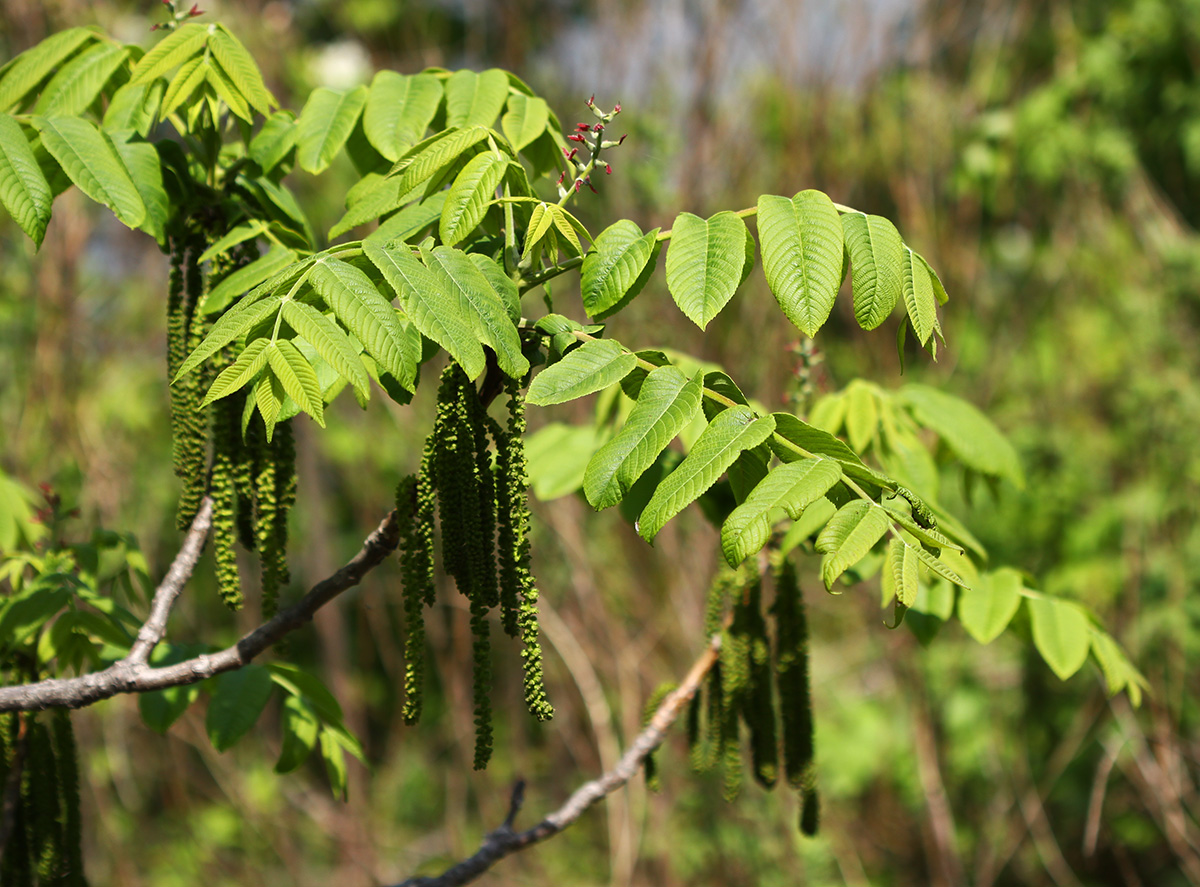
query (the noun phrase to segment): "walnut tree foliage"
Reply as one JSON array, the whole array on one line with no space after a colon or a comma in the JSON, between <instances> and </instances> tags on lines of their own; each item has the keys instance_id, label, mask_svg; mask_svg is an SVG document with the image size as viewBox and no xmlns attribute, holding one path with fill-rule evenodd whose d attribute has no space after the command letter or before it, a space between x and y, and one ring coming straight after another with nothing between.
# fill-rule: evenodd
<instances>
[{"instance_id":1,"label":"walnut tree foliage","mask_svg":"<svg viewBox=\"0 0 1200 887\"><path fill-rule=\"evenodd\" d=\"M953 614L981 644L996 639L1024 606L1034 645L1059 678L1069 678L1092 656L1113 694L1125 689L1136 703L1145 682L1107 632L1080 605L1039 592L1033 577L993 564L966 527L940 505L930 439L983 481L1024 482L1014 450L979 410L935 388L911 383L891 391L859 379L800 414L766 408L727 369L672 350L648 328L628 343L607 336L604 321L631 304L660 263L677 310L702 329L726 309L752 274L762 274L783 315L804 337L816 337L846 286L858 325L871 331L899 312L900 348L909 336L936 357L942 334L937 311L949 298L934 269L887 219L841 205L819 190L759 196L746 208L704 218L682 212L669 230L644 230L627 218L591 232L568 209L610 166L617 114L588 101L589 119L565 134L556 113L519 78L502 70L378 72L368 87L314 90L298 111L278 108L252 57L229 29L179 13L148 52L86 27L61 31L0 67L0 204L39 246L58 194L72 186L157 242L171 259L164 297L180 528L190 525L204 496L214 500L212 537L220 594L235 609L243 602L236 546L256 554L265 617L287 585L287 514L297 501L292 423L302 413L324 428L326 408L338 396L408 403L419 385L438 385L438 408L418 473L399 484L407 667L404 716L411 724L421 713L425 611L433 604L437 563L469 601L475 668L476 767L486 765L491 746L489 631L495 626L521 641L527 708L541 720L554 713L543 686L526 499L529 480L545 497L580 492L596 510L618 507L647 542L692 504L719 527L724 564L708 596L708 631L723 634L720 661L687 718L695 765L722 767L729 795L737 791L744 748L765 787L782 779L804 793L802 829L817 827L805 609L795 562L817 556L825 589L835 594L875 573L894 628L907 617L923 641ZM100 592L110 578L85 568L81 552L38 548L27 491L0 474L0 545L12 593L0 606L0 660L7 684L90 670L127 652L141 620ZM283 748L277 770L292 771L319 747L337 793L345 790L344 754L362 755L325 686L282 656L196 685L144 695L140 709L149 725L162 732L205 690L210 739L222 751L250 730L273 693L282 694ZM69 718L35 721L48 736L39 763L56 793L23 792L19 836L26 853L5 856L5 884L47 880L77 851L63 824L76 818ZM284 179L296 170L318 177L345 151L360 177L345 195L345 214L327 234L315 231ZM551 420L525 445L525 412L596 395L596 420L581 426ZM12 765L18 719L9 713L0 725L5 770ZM163 644L154 662L178 661L204 647ZM547 283L561 307L593 321L585 325L553 310Z\"/></svg>"}]
</instances>

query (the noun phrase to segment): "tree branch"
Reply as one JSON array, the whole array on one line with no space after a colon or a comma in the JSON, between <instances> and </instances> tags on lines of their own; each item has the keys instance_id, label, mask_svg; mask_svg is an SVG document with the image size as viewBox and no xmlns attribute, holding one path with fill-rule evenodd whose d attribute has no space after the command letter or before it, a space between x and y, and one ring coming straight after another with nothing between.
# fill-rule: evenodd
<instances>
[{"instance_id":1,"label":"tree branch","mask_svg":"<svg viewBox=\"0 0 1200 887\"><path fill-rule=\"evenodd\" d=\"M399 537L396 512L392 511L382 521L351 560L331 576L318 583L300 600L244 636L235 644L214 654L206 654L170 666L151 668L144 661L133 661L133 650L126 658L99 672L68 679L51 679L19 686L0 688L0 711L30 711L56 707L77 709L120 694L144 692L199 682L215 675L242 667L286 635L308 623L317 611L343 592L357 585L367 573L388 557L397 548ZM145 649L147 658L152 647L151 638L165 630L165 620L178 589L172 591L177 566L184 571L185 552L181 551L154 599L151 615L139 633L134 650ZM183 547L187 550L198 530L194 522ZM196 548L202 547L202 535Z\"/></svg>"},{"instance_id":2,"label":"tree branch","mask_svg":"<svg viewBox=\"0 0 1200 887\"><path fill-rule=\"evenodd\" d=\"M149 616L138 632L137 640L123 661L130 664L146 663L151 653L165 635L168 620L172 608L187 581L190 577L201 554L212 522L213 504L211 497L205 497L191 525L183 545L154 595Z\"/></svg>"},{"instance_id":3,"label":"tree branch","mask_svg":"<svg viewBox=\"0 0 1200 887\"><path fill-rule=\"evenodd\" d=\"M514 788L508 816L503 824L486 835L479 850L472 856L454 865L439 876L410 878L396 887L458 887L474 880L506 856L553 836L570 826L591 806L626 783L635 775L645 759L662 741L667 731L697 692L704 678L718 660L720 647L720 634L714 635L705 651L696 661L679 687L667 696L647 726L637 737L612 770L578 788L559 809L549 814L538 824L523 832L514 832L512 826L523 799L524 783L519 781Z\"/></svg>"}]
</instances>

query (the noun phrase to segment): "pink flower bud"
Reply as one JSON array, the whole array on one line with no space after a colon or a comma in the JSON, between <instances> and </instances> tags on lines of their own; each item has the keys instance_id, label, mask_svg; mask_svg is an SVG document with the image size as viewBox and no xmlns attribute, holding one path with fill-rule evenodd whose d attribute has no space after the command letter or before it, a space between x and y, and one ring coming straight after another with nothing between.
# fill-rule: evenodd
<instances>
[{"instance_id":1,"label":"pink flower bud","mask_svg":"<svg viewBox=\"0 0 1200 887\"><path fill-rule=\"evenodd\" d=\"M578 142L584 142L585 138L582 134L578 133L574 133L566 137L570 140Z\"/></svg>"},{"instance_id":2,"label":"pink flower bud","mask_svg":"<svg viewBox=\"0 0 1200 887\"><path fill-rule=\"evenodd\" d=\"M598 133L604 131L604 125L601 123L596 123L592 129L592 131Z\"/></svg>"},{"instance_id":3,"label":"pink flower bud","mask_svg":"<svg viewBox=\"0 0 1200 887\"><path fill-rule=\"evenodd\" d=\"M607 175L611 175L612 173L612 168L610 164L606 164L605 167L605 171Z\"/></svg>"},{"instance_id":4,"label":"pink flower bud","mask_svg":"<svg viewBox=\"0 0 1200 887\"><path fill-rule=\"evenodd\" d=\"M198 4L194 4L189 11L188 14L191 17L196 17L205 13L199 9Z\"/></svg>"},{"instance_id":5,"label":"pink flower bud","mask_svg":"<svg viewBox=\"0 0 1200 887\"><path fill-rule=\"evenodd\" d=\"M594 97L594 93L587 101L586 103L589 108L594 105L594 101L595 95ZM168 0L164 0L164 2L168 2Z\"/></svg>"},{"instance_id":6,"label":"pink flower bud","mask_svg":"<svg viewBox=\"0 0 1200 887\"><path fill-rule=\"evenodd\" d=\"M576 128L576 132L587 132L590 128L589 124L580 122L582 123L577 123Z\"/></svg>"},{"instance_id":7,"label":"pink flower bud","mask_svg":"<svg viewBox=\"0 0 1200 887\"><path fill-rule=\"evenodd\" d=\"M565 178L565 170L560 175L559 179L557 181L557 185L561 186Z\"/></svg>"},{"instance_id":8,"label":"pink flower bud","mask_svg":"<svg viewBox=\"0 0 1200 887\"><path fill-rule=\"evenodd\" d=\"M615 106L613 112L611 113L615 114L619 114L621 111L621 104L618 102Z\"/></svg>"},{"instance_id":9,"label":"pink flower bud","mask_svg":"<svg viewBox=\"0 0 1200 887\"><path fill-rule=\"evenodd\" d=\"M582 180L576 179L574 185L576 193L578 193L580 189L582 184Z\"/></svg>"}]
</instances>

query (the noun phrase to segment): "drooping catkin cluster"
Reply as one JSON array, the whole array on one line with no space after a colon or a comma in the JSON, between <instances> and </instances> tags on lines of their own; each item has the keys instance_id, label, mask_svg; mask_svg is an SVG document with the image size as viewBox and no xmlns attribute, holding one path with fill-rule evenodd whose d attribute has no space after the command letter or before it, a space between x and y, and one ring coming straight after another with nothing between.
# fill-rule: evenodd
<instances>
[{"instance_id":1,"label":"drooping catkin cluster","mask_svg":"<svg viewBox=\"0 0 1200 887\"><path fill-rule=\"evenodd\" d=\"M530 712L542 721L554 715L544 689L536 610L537 592L529 566L527 486L525 474L523 401L516 382L507 382L509 417L506 429L489 416L474 386L458 364L452 364L441 374L436 421L424 449L420 475L403 479L397 490L397 510L402 523L401 564L405 584L404 605L407 630L404 718L412 724L421 716L424 648L423 610L434 600L434 503L441 532L442 565L469 603L473 646L473 693L476 737L474 766L479 770L487 765L492 745L490 694L491 676L490 610L499 607L501 624L508 635L521 638L525 697Z\"/></svg>"},{"instance_id":2,"label":"drooping catkin cluster","mask_svg":"<svg viewBox=\"0 0 1200 887\"><path fill-rule=\"evenodd\" d=\"M746 726L753 775L768 790L778 782L782 749L783 772L788 784L802 793L801 831L808 836L817 832L818 798L815 783L813 725L809 683L807 622L795 570L789 559L775 554L772 574L775 596L769 612L775 621L773 644L763 609L763 569L751 561L734 570L723 567L714 580L707 598L705 620L707 637L721 633L720 654L705 683L703 700L698 693L687 712L686 725L693 769L704 772L720 764L726 797L731 800L740 791L743 769L740 726ZM652 767L647 767L647 779L656 778Z\"/></svg>"},{"instance_id":3,"label":"drooping catkin cluster","mask_svg":"<svg viewBox=\"0 0 1200 887\"><path fill-rule=\"evenodd\" d=\"M261 566L262 607L265 618L275 615L280 588L289 581L286 558L287 516L295 498L295 449L290 420L277 425L269 441L262 423L246 420L247 393L239 392L199 409L215 376L236 359L237 349L233 344L171 386L176 471L184 481L177 520L182 530L190 524L206 492L214 500L212 535L219 595L230 608L238 610L244 601L234 542L258 553ZM194 221L170 242L171 267L168 306L168 369L172 380L188 354L200 344L212 324L197 311L209 287L257 257L257 247L249 240L214 260L206 277L197 261L210 240Z\"/></svg>"},{"instance_id":4,"label":"drooping catkin cluster","mask_svg":"<svg viewBox=\"0 0 1200 887\"><path fill-rule=\"evenodd\" d=\"M6 810L6 820L11 826L0 862L0 885L20 887L36 884L50 884L77 887L86 885L82 864L78 774L75 744L68 711L36 716L7 714L0 720L0 751L4 752L1 770L5 776L15 767L20 767L19 791L11 800L12 807Z\"/></svg>"}]
</instances>

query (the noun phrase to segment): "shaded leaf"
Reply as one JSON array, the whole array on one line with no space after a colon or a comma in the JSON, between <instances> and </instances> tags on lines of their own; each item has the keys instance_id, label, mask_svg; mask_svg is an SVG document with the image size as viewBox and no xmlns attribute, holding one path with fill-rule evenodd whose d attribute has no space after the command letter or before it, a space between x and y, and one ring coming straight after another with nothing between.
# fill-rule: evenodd
<instances>
[{"instance_id":1,"label":"shaded leaf","mask_svg":"<svg viewBox=\"0 0 1200 887\"><path fill-rule=\"evenodd\" d=\"M860 499L855 499L840 508L819 535L815 544L816 550L825 554L822 563L822 578L827 590L832 590L833 584L842 573L863 558L888 530L890 522L885 511L874 503Z\"/></svg>"},{"instance_id":2,"label":"shaded leaf","mask_svg":"<svg viewBox=\"0 0 1200 887\"><path fill-rule=\"evenodd\" d=\"M899 391L899 399L909 410L919 424L934 431L965 465L981 472L1006 478L1019 487L1024 486L1024 477L1016 451L989 418L969 403L935 388L914 383L906 386Z\"/></svg>"},{"instance_id":3,"label":"shaded leaf","mask_svg":"<svg viewBox=\"0 0 1200 887\"><path fill-rule=\"evenodd\" d=\"M303 340L309 343L320 357L343 379L349 382L364 401L369 397L369 378L357 351L341 328L324 314L309 304L293 299L282 302L282 317Z\"/></svg>"},{"instance_id":4,"label":"shaded leaf","mask_svg":"<svg viewBox=\"0 0 1200 887\"><path fill-rule=\"evenodd\" d=\"M239 740L256 723L272 692L272 681L268 670L255 664L248 664L239 669L221 674L212 681L211 697L206 714L206 729L213 747L223 753Z\"/></svg>"}]
</instances>

